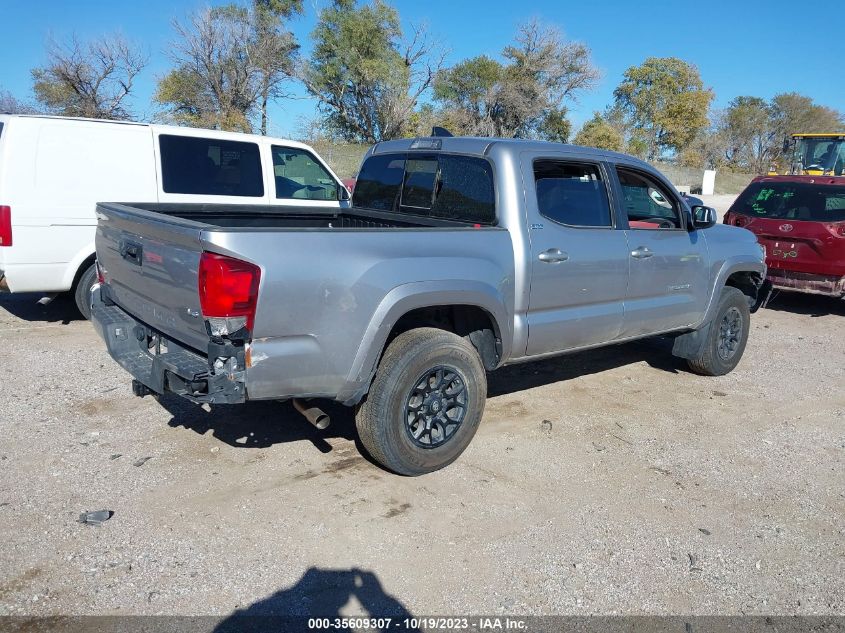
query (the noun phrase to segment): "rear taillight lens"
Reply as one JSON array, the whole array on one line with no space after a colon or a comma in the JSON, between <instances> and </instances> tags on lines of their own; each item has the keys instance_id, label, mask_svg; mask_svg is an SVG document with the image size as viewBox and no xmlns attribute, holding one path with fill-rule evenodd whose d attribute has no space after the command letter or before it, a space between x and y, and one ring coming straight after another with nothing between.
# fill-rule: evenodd
<instances>
[{"instance_id":1,"label":"rear taillight lens","mask_svg":"<svg viewBox=\"0 0 845 633\"><path fill-rule=\"evenodd\" d=\"M845 237L845 222L840 222L838 223L833 223L825 225L828 230L836 237Z\"/></svg>"},{"instance_id":2,"label":"rear taillight lens","mask_svg":"<svg viewBox=\"0 0 845 633\"><path fill-rule=\"evenodd\" d=\"M740 227L744 227L750 223L750 219L737 214L736 216L733 216L733 225Z\"/></svg>"},{"instance_id":3,"label":"rear taillight lens","mask_svg":"<svg viewBox=\"0 0 845 633\"><path fill-rule=\"evenodd\" d=\"M224 336L232 334L244 328L252 330L255 315L260 277L260 269L253 264L215 253L203 252L200 259L198 280L201 309L208 325L209 333L213 336Z\"/></svg>"},{"instance_id":4,"label":"rear taillight lens","mask_svg":"<svg viewBox=\"0 0 845 633\"><path fill-rule=\"evenodd\" d=\"M11 208L8 206L4 206L0 205L0 247L5 246L12 246Z\"/></svg>"},{"instance_id":5,"label":"rear taillight lens","mask_svg":"<svg viewBox=\"0 0 845 633\"><path fill-rule=\"evenodd\" d=\"M99 261L95 261L95 268L98 284L105 284L105 280L103 271L100 265Z\"/></svg>"}]
</instances>

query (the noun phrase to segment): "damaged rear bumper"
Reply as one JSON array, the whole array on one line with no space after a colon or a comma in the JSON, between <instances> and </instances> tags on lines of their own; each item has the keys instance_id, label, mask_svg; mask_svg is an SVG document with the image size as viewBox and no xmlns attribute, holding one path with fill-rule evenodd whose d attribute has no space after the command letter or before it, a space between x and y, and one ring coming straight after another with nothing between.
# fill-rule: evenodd
<instances>
[{"instance_id":1,"label":"damaged rear bumper","mask_svg":"<svg viewBox=\"0 0 845 633\"><path fill-rule=\"evenodd\" d=\"M138 381L157 394L171 392L197 403L240 403L245 401L246 395L242 357L243 351L228 350L232 355L225 360L215 353L214 366L210 365L208 357L167 338L164 334L137 320L107 298L107 290L97 284L92 291L92 324L103 339L112 358ZM221 346L210 343L219 352Z\"/></svg>"},{"instance_id":2,"label":"damaged rear bumper","mask_svg":"<svg viewBox=\"0 0 845 633\"><path fill-rule=\"evenodd\" d=\"M797 272L773 268L769 268L767 280L771 282L775 289L792 290L841 298L845 297L845 276L839 277Z\"/></svg>"}]
</instances>

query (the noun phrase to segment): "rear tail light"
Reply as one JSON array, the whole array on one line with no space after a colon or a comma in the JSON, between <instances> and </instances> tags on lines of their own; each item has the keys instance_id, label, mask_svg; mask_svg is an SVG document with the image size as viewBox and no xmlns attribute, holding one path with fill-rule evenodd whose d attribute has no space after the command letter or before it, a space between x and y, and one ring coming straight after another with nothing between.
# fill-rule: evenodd
<instances>
[{"instance_id":1,"label":"rear tail light","mask_svg":"<svg viewBox=\"0 0 845 633\"><path fill-rule=\"evenodd\" d=\"M5 246L12 246L11 208L8 206L0 206L0 247Z\"/></svg>"},{"instance_id":2,"label":"rear tail light","mask_svg":"<svg viewBox=\"0 0 845 633\"><path fill-rule=\"evenodd\" d=\"M253 264L227 256L207 252L203 252L200 259L198 280L201 309L208 326L209 333L213 336L226 336L243 329L252 330L254 321L260 277L260 269Z\"/></svg>"},{"instance_id":3,"label":"rear tail light","mask_svg":"<svg viewBox=\"0 0 845 633\"><path fill-rule=\"evenodd\" d=\"M101 267L99 261L95 261L95 269L97 278L97 282L102 285L105 284L105 280L102 268Z\"/></svg>"},{"instance_id":4,"label":"rear tail light","mask_svg":"<svg viewBox=\"0 0 845 633\"><path fill-rule=\"evenodd\" d=\"M744 227L750 223L750 219L737 214L736 216L732 216L733 221L733 225L740 227Z\"/></svg>"},{"instance_id":5,"label":"rear tail light","mask_svg":"<svg viewBox=\"0 0 845 633\"><path fill-rule=\"evenodd\" d=\"M845 222L840 222L838 223L833 223L825 225L828 230L836 237L845 237Z\"/></svg>"}]
</instances>

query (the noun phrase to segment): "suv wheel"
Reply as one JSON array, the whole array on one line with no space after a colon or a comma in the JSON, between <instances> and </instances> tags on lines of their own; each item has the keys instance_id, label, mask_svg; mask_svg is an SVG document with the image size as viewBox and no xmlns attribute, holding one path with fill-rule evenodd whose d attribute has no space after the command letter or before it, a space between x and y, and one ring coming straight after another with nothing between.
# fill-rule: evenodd
<instances>
[{"instance_id":1,"label":"suv wheel","mask_svg":"<svg viewBox=\"0 0 845 633\"><path fill-rule=\"evenodd\" d=\"M449 332L433 328L418 328L401 334L390 343L380 363L368 395L356 412L356 424L361 441L372 457L386 467L400 474L416 476L442 468L454 461L467 447L475 433L482 417L486 396L486 374L476 350L467 340Z\"/></svg>"},{"instance_id":2,"label":"suv wheel","mask_svg":"<svg viewBox=\"0 0 845 633\"><path fill-rule=\"evenodd\" d=\"M689 367L695 372L704 375L714 376L725 375L734 369L740 361L747 343L750 327L750 313L747 297L738 289L726 286L722 291L717 310L701 354L696 358L688 360Z\"/></svg>"}]
</instances>

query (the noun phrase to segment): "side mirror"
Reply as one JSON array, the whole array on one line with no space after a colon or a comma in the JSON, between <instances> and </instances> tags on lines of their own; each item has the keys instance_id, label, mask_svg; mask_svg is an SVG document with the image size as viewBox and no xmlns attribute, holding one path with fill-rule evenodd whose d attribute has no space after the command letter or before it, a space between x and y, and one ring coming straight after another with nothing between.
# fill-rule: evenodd
<instances>
[{"instance_id":1,"label":"side mirror","mask_svg":"<svg viewBox=\"0 0 845 633\"><path fill-rule=\"evenodd\" d=\"M700 205L696 205L692 207L693 228L698 229L704 229L712 227L717 223L718 219L716 210L711 207Z\"/></svg>"},{"instance_id":2,"label":"side mirror","mask_svg":"<svg viewBox=\"0 0 845 633\"><path fill-rule=\"evenodd\" d=\"M351 199L350 193L346 186L342 184L338 185L337 197L338 201L347 201Z\"/></svg>"}]
</instances>

